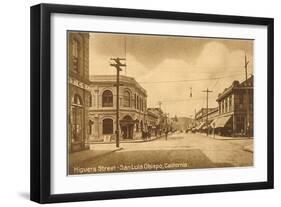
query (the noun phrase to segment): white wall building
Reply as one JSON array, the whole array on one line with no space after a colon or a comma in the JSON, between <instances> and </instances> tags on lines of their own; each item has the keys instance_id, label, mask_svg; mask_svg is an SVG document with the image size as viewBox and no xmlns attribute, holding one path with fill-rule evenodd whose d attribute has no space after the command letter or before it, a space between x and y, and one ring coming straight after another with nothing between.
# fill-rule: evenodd
<instances>
[{"instance_id":1,"label":"white wall building","mask_svg":"<svg viewBox=\"0 0 281 207\"><path fill-rule=\"evenodd\" d=\"M89 124L89 142L104 141L115 140L116 122L116 75L98 75L90 77L90 88L92 96L92 104L89 110L89 115L90 119ZM142 131L146 130L147 123L146 122L147 95L146 90L137 83L134 78L125 76L120 76L119 98L120 109L119 113L120 127L120 139L137 139L142 137Z\"/></svg>"}]
</instances>

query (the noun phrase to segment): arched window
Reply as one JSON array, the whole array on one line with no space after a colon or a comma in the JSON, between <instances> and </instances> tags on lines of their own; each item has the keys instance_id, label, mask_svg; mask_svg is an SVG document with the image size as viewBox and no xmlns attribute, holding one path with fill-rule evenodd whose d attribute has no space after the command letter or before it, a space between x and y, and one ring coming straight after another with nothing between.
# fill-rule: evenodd
<instances>
[{"instance_id":1,"label":"arched window","mask_svg":"<svg viewBox=\"0 0 281 207\"><path fill-rule=\"evenodd\" d=\"M71 114L71 126L72 136L71 141L73 142L80 141L82 140L83 132L83 109L82 104L83 106L82 98L77 94L75 94L72 99Z\"/></svg>"},{"instance_id":2,"label":"arched window","mask_svg":"<svg viewBox=\"0 0 281 207\"><path fill-rule=\"evenodd\" d=\"M74 39L72 41L72 65L73 71L78 72L79 70L78 66L79 56L79 45L78 40Z\"/></svg>"},{"instance_id":3,"label":"arched window","mask_svg":"<svg viewBox=\"0 0 281 207\"><path fill-rule=\"evenodd\" d=\"M113 105L113 95L111 91L109 90L107 90L103 92L102 97L102 106L105 107L112 107Z\"/></svg>"},{"instance_id":4,"label":"arched window","mask_svg":"<svg viewBox=\"0 0 281 207\"><path fill-rule=\"evenodd\" d=\"M90 136L93 132L92 127L94 123L92 120L89 120L89 127L88 125L89 129L89 134Z\"/></svg>"},{"instance_id":5,"label":"arched window","mask_svg":"<svg viewBox=\"0 0 281 207\"><path fill-rule=\"evenodd\" d=\"M142 98L139 98L139 110L142 111Z\"/></svg>"},{"instance_id":6,"label":"arched window","mask_svg":"<svg viewBox=\"0 0 281 207\"><path fill-rule=\"evenodd\" d=\"M111 119L104 119L103 122L103 134L113 134L113 120Z\"/></svg>"},{"instance_id":7,"label":"arched window","mask_svg":"<svg viewBox=\"0 0 281 207\"><path fill-rule=\"evenodd\" d=\"M83 105L82 98L77 94L75 94L72 101L73 104L82 106Z\"/></svg>"},{"instance_id":8,"label":"arched window","mask_svg":"<svg viewBox=\"0 0 281 207\"><path fill-rule=\"evenodd\" d=\"M130 107L130 93L127 91L125 91L124 94L124 101L123 99L124 103L123 101L124 105L123 103L124 107Z\"/></svg>"},{"instance_id":9,"label":"arched window","mask_svg":"<svg viewBox=\"0 0 281 207\"><path fill-rule=\"evenodd\" d=\"M92 107L93 103L93 98L91 93L89 96L89 106Z\"/></svg>"}]
</instances>

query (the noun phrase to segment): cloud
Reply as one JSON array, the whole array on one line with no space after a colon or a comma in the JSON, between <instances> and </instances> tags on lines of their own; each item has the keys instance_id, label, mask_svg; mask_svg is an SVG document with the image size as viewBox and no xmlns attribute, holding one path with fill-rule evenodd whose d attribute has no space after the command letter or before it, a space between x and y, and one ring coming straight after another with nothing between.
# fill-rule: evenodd
<instances>
[{"instance_id":1,"label":"cloud","mask_svg":"<svg viewBox=\"0 0 281 207\"><path fill-rule=\"evenodd\" d=\"M201 91L208 88L213 91L210 95L209 105L212 107L217 106L216 99L218 93L222 92L224 88L229 87L234 80L245 80L245 75L244 64L245 52L247 53L247 57L250 62L248 74L252 73L253 69L253 41L203 38L184 38L149 36L126 36L126 55L124 52L124 42L125 36L108 34L95 34L91 40L90 51L90 74L115 74L115 70L109 66L109 59L114 56L126 56L127 60L126 72L122 72L123 75L134 77L148 92L148 107L155 107L159 100L163 102L163 108L172 115L189 115L194 114L194 110L206 106L206 94ZM189 96L191 86L192 88L192 97Z\"/></svg>"}]
</instances>

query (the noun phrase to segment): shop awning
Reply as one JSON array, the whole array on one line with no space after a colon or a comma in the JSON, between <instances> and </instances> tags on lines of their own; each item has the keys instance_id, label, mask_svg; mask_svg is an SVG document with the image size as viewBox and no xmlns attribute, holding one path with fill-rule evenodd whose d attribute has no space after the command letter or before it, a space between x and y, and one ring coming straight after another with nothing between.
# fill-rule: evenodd
<instances>
[{"instance_id":1,"label":"shop awning","mask_svg":"<svg viewBox=\"0 0 281 207\"><path fill-rule=\"evenodd\" d=\"M213 120L211 124L210 124L212 128L221 128L225 126L232 116L226 116L224 117L220 117Z\"/></svg>"},{"instance_id":2,"label":"shop awning","mask_svg":"<svg viewBox=\"0 0 281 207\"><path fill-rule=\"evenodd\" d=\"M197 130L201 129L204 125L205 123L203 121L202 123L199 123L201 124L196 127Z\"/></svg>"}]
</instances>

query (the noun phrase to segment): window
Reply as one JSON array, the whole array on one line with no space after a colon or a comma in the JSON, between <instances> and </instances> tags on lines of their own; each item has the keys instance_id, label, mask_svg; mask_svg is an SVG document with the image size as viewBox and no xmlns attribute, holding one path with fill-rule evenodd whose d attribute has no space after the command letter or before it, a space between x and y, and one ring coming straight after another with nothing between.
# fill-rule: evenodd
<instances>
[{"instance_id":1,"label":"window","mask_svg":"<svg viewBox=\"0 0 281 207\"><path fill-rule=\"evenodd\" d=\"M92 132L92 127L94 123L92 120L89 120L89 135L92 135L93 131Z\"/></svg>"},{"instance_id":2,"label":"window","mask_svg":"<svg viewBox=\"0 0 281 207\"><path fill-rule=\"evenodd\" d=\"M126 107L130 107L130 93L127 91L125 91L124 94L123 106Z\"/></svg>"},{"instance_id":3,"label":"window","mask_svg":"<svg viewBox=\"0 0 281 207\"><path fill-rule=\"evenodd\" d=\"M228 110L228 98L226 98L225 101L225 112L229 111Z\"/></svg>"},{"instance_id":4,"label":"window","mask_svg":"<svg viewBox=\"0 0 281 207\"><path fill-rule=\"evenodd\" d=\"M134 98L135 110L137 107L137 100L136 95L135 93Z\"/></svg>"},{"instance_id":5,"label":"window","mask_svg":"<svg viewBox=\"0 0 281 207\"><path fill-rule=\"evenodd\" d=\"M137 97L136 101L137 99L136 104L136 108L139 109L139 97L137 95Z\"/></svg>"},{"instance_id":6,"label":"window","mask_svg":"<svg viewBox=\"0 0 281 207\"><path fill-rule=\"evenodd\" d=\"M229 110L232 110L232 96L230 96L229 99Z\"/></svg>"},{"instance_id":7,"label":"window","mask_svg":"<svg viewBox=\"0 0 281 207\"><path fill-rule=\"evenodd\" d=\"M83 110L82 105L83 103L81 97L77 94L76 93L73 97L72 101L71 114L71 122L72 138L71 142L81 141L82 139L83 134L82 130L83 122Z\"/></svg>"},{"instance_id":8,"label":"window","mask_svg":"<svg viewBox=\"0 0 281 207\"><path fill-rule=\"evenodd\" d=\"M75 94L73 98L73 104L76 105L82 106L82 98L77 94Z\"/></svg>"},{"instance_id":9,"label":"window","mask_svg":"<svg viewBox=\"0 0 281 207\"><path fill-rule=\"evenodd\" d=\"M102 97L102 106L105 107L113 107L113 95L111 91L109 90L107 90L103 92Z\"/></svg>"},{"instance_id":10,"label":"window","mask_svg":"<svg viewBox=\"0 0 281 207\"><path fill-rule=\"evenodd\" d=\"M244 100L243 95L240 95L240 104L243 104Z\"/></svg>"},{"instance_id":11,"label":"window","mask_svg":"<svg viewBox=\"0 0 281 207\"><path fill-rule=\"evenodd\" d=\"M250 96L249 101L249 106L251 107L249 107L252 112L253 110L253 96Z\"/></svg>"},{"instance_id":12,"label":"window","mask_svg":"<svg viewBox=\"0 0 281 207\"><path fill-rule=\"evenodd\" d=\"M111 119L104 119L103 122L103 134L113 134L113 120Z\"/></svg>"},{"instance_id":13,"label":"window","mask_svg":"<svg viewBox=\"0 0 281 207\"><path fill-rule=\"evenodd\" d=\"M92 95L90 93L89 98L89 106L92 107L92 103L93 99L92 101Z\"/></svg>"},{"instance_id":14,"label":"window","mask_svg":"<svg viewBox=\"0 0 281 207\"><path fill-rule=\"evenodd\" d=\"M75 72L78 72L78 66L79 54L78 50L79 52L79 44L77 40L75 39L73 39L72 44L72 67Z\"/></svg>"}]
</instances>

